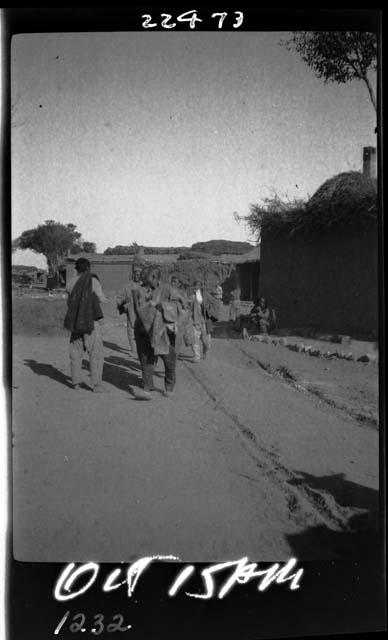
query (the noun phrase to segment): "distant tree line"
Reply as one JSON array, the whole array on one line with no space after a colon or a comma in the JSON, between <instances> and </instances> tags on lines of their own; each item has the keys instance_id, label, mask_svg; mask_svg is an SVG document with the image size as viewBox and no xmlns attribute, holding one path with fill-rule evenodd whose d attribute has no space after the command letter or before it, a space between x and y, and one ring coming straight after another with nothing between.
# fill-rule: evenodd
<instances>
[{"instance_id":1,"label":"distant tree line","mask_svg":"<svg viewBox=\"0 0 388 640\"><path fill-rule=\"evenodd\" d=\"M151 255L166 254L178 254L189 249L186 247L141 247L137 243L133 243L130 245L117 245L114 247L108 247L104 252L105 255L135 255L139 252L140 248L142 248L145 254Z\"/></svg>"},{"instance_id":2,"label":"distant tree line","mask_svg":"<svg viewBox=\"0 0 388 640\"><path fill-rule=\"evenodd\" d=\"M202 254L208 254L216 256L223 254L242 254L252 249L252 245L248 242L244 242L224 240L212 240L205 242L199 242L195 243L190 247L142 247L145 255L176 254L196 254L192 257L201 257ZM129 245L117 245L113 248L109 247L104 251L104 255L136 255L141 247L136 243Z\"/></svg>"},{"instance_id":3,"label":"distant tree line","mask_svg":"<svg viewBox=\"0 0 388 640\"><path fill-rule=\"evenodd\" d=\"M12 242L12 251L19 249L24 250L29 249L46 257L48 270L50 275L59 277L59 269L64 260L69 253L73 255L81 253L96 253L96 247L95 243L83 240L81 234L72 223L64 224L51 220L46 220L43 224L25 231ZM225 254L243 254L252 248L251 243L225 240L212 240L205 242L198 242L189 247L141 247L135 242L130 245L119 245L107 248L104 252L105 255L136 255L141 248L145 255L177 254L184 259L196 257L200 258Z\"/></svg>"}]
</instances>

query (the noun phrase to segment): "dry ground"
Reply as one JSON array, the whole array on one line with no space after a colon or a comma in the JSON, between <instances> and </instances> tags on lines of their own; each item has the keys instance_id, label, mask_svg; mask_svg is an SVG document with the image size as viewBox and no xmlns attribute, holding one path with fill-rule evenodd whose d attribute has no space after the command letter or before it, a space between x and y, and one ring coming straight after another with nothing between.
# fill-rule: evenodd
<instances>
[{"instance_id":1,"label":"dry ground","mask_svg":"<svg viewBox=\"0 0 388 640\"><path fill-rule=\"evenodd\" d=\"M263 560L286 559L292 556L305 559L349 557L373 552L377 541L376 518L378 507L378 431L367 423L355 419L352 410L360 404L377 414L377 365L346 362L329 363L316 360L275 347L223 337L214 338L210 357L196 366L185 359L179 362L176 395L168 399L156 391L151 402L138 402L131 391L139 385L139 364L127 354L125 326L108 305L105 337L104 395L94 395L88 388L88 372L85 368L85 386L79 393L72 390L69 379L68 338L62 330L24 329L20 317L13 338L13 437L14 552L16 559L34 561L130 560L150 553L174 554L187 561L211 561L247 556ZM282 352L288 359L288 368L312 384L331 385L338 406L332 406L318 395L298 388L292 380L266 372L261 363L273 363L273 371L281 366ZM162 366L156 376L160 391L163 385Z\"/></svg>"}]
</instances>

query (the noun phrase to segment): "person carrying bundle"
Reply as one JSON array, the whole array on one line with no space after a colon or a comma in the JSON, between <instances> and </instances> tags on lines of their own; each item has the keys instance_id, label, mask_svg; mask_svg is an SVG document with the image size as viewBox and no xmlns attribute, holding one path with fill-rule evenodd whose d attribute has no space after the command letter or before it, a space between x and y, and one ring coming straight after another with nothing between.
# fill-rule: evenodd
<instances>
[{"instance_id":1,"label":"person carrying bundle","mask_svg":"<svg viewBox=\"0 0 388 640\"><path fill-rule=\"evenodd\" d=\"M164 396L171 396L174 390L176 381L176 356L175 345L178 317L176 303L174 299L174 292L170 284L160 284L160 268L151 266L143 274L143 284L133 291L134 308L136 316L134 328L137 350L142 372L143 384L143 393L138 395L139 399L151 400L154 389L154 369L157 358L160 357L163 361L165 369L165 385Z\"/></svg>"}]
</instances>

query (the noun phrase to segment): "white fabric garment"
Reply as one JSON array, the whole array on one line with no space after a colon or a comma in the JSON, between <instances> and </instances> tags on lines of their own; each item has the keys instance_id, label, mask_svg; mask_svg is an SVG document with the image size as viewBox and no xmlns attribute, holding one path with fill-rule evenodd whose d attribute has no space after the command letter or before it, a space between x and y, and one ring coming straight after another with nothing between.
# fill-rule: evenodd
<instances>
[{"instance_id":1,"label":"white fabric garment","mask_svg":"<svg viewBox=\"0 0 388 640\"><path fill-rule=\"evenodd\" d=\"M200 289L198 289L195 294L196 295L196 299L199 304L202 304L203 300L203 298Z\"/></svg>"}]
</instances>

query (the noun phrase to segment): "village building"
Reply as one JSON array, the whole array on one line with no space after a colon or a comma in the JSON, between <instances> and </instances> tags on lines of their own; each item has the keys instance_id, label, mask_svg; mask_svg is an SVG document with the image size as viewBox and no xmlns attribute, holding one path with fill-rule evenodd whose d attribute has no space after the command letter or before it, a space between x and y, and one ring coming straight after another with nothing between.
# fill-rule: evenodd
<instances>
[{"instance_id":1,"label":"village building","mask_svg":"<svg viewBox=\"0 0 388 640\"><path fill-rule=\"evenodd\" d=\"M362 173L353 171L340 174L328 180L321 186L304 207L289 212L269 215L263 222L261 233L261 258L260 291L275 307L279 326L295 331L309 329L376 339L378 327L378 255L377 192L374 149L366 148L364 152L364 169Z\"/></svg>"},{"instance_id":2,"label":"village building","mask_svg":"<svg viewBox=\"0 0 388 640\"><path fill-rule=\"evenodd\" d=\"M178 258L180 254L167 254L149 255L145 256L142 252L140 254L118 255L94 254L83 253L68 255L60 269L61 278L65 284L75 275L75 263L78 258L83 257L87 258L91 264L91 271L99 277L102 287L106 295L111 296L118 295L131 277L133 272L133 268L135 264L167 264L172 265Z\"/></svg>"},{"instance_id":3,"label":"village building","mask_svg":"<svg viewBox=\"0 0 388 640\"><path fill-rule=\"evenodd\" d=\"M38 285L45 286L47 278L47 273L44 269L39 269L33 266L16 265L12 265L11 270L11 277L12 285L16 286L31 285Z\"/></svg>"},{"instance_id":4,"label":"village building","mask_svg":"<svg viewBox=\"0 0 388 640\"><path fill-rule=\"evenodd\" d=\"M259 264L260 257L259 248L256 247L244 255L222 254L218 256L206 255L199 257L183 259L184 255L178 253L174 254L146 253L140 247L140 252L136 254L116 255L80 253L68 256L60 269L61 281L66 282L75 275L74 264L79 257L85 257L91 262L91 271L99 277L104 291L109 297L119 294L128 280L132 275L134 266L139 264L143 265L154 264L161 268L162 278L167 281L173 274L180 278L185 286L192 287L196 279L202 281L205 288L211 290L219 283L223 287L224 301L229 302L230 292L238 287L241 291L241 300L253 300L258 294Z\"/></svg>"}]
</instances>

